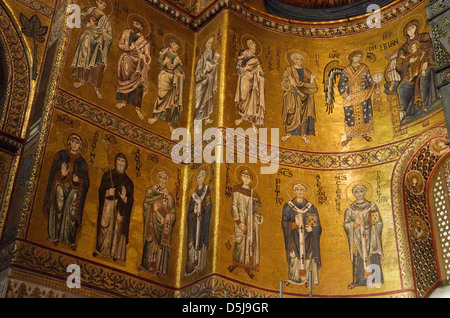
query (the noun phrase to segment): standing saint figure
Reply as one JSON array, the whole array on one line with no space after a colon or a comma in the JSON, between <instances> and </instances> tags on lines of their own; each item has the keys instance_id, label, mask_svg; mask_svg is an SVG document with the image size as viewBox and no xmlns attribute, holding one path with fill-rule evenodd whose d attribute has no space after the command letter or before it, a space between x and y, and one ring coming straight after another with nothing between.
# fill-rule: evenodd
<instances>
[{"instance_id":1,"label":"standing saint figure","mask_svg":"<svg viewBox=\"0 0 450 318\"><path fill-rule=\"evenodd\" d=\"M197 120L205 120L206 124L214 122L209 118L213 110L213 97L217 90L218 61L220 57L219 53L215 52L212 48L214 37L210 37L206 43L206 49L200 57L197 63L195 73L195 80L196 84L195 99L196 101L194 119Z\"/></svg>"},{"instance_id":2,"label":"standing saint figure","mask_svg":"<svg viewBox=\"0 0 450 318\"><path fill-rule=\"evenodd\" d=\"M257 126L264 126L265 106L265 82L264 73L261 60L257 57L256 52L257 47L255 42L250 39L246 42L248 49L240 51L237 59L236 70L239 77L235 97L235 103L237 106L240 117L241 118L235 121L236 126L240 125L243 121L247 121L251 123L254 130L258 132Z\"/></svg>"},{"instance_id":3,"label":"standing saint figure","mask_svg":"<svg viewBox=\"0 0 450 318\"><path fill-rule=\"evenodd\" d=\"M172 38L169 42L169 46L160 51L157 63L161 70L158 76L158 95L154 105L153 115L154 116L148 119L148 123L152 124L156 123L158 119L165 121L167 121L169 129L172 133L174 129L173 125L178 123L179 116L183 109L183 92L185 77L185 71L180 57L177 52L181 45L176 39Z\"/></svg>"},{"instance_id":4,"label":"standing saint figure","mask_svg":"<svg viewBox=\"0 0 450 318\"><path fill-rule=\"evenodd\" d=\"M321 267L320 244L320 238L322 230L318 213L316 207L304 198L307 191L306 187L300 183L293 185L293 191L297 197L284 204L282 215L282 227L284 236L286 257L288 265L288 280L284 282L285 287L291 284L300 285L304 284L309 288L308 277L308 273L312 271L312 281L314 285L319 285L318 271Z\"/></svg>"},{"instance_id":5,"label":"standing saint figure","mask_svg":"<svg viewBox=\"0 0 450 318\"><path fill-rule=\"evenodd\" d=\"M196 90L196 101L194 118L197 120L201 120L205 119L206 123L212 123L212 121L209 117L213 110L213 96L217 89L217 77L218 59L220 58L220 54L216 52L212 49L214 38L210 37L206 43L206 49L200 57L197 63L195 72Z\"/></svg>"},{"instance_id":6,"label":"standing saint figure","mask_svg":"<svg viewBox=\"0 0 450 318\"><path fill-rule=\"evenodd\" d=\"M71 75L79 79L73 84L75 88L79 88L87 82L93 85L98 98L102 100L102 95L100 91L103 75L107 67L107 58L113 39L112 25L110 20L104 11L108 4L103 0L95 0L97 7L92 7L84 8L81 13L81 18L84 29L79 38L71 66L73 70Z\"/></svg>"},{"instance_id":7,"label":"standing saint figure","mask_svg":"<svg viewBox=\"0 0 450 318\"><path fill-rule=\"evenodd\" d=\"M93 254L94 258L99 254L105 257L112 257L115 262L117 259L126 260L126 246L129 240L129 231L132 208L134 201L134 186L133 182L126 173L128 162L126 156L122 153L118 153L115 158L115 168L107 171L103 174L99 190L99 204L97 224L97 235L96 248Z\"/></svg>"},{"instance_id":8,"label":"standing saint figure","mask_svg":"<svg viewBox=\"0 0 450 318\"><path fill-rule=\"evenodd\" d=\"M48 240L56 245L60 242L69 245L74 251L76 248L76 235L80 231L82 223L82 219L86 196L89 186L88 164L80 154L82 148L87 146L80 135L76 133L71 133L67 139L67 150L61 150L54 157L49 176L44 203L44 210L48 217Z\"/></svg>"},{"instance_id":9,"label":"standing saint figure","mask_svg":"<svg viewBox=\"0 0 450 318\"><path fill-rule=\"evenodd\" d=\"M206 267L206 256L209 245L209 234L211 214L212 209L211 192L210 187L204 183L206 172L205 170L201 170L198 174L197 179L198 186L195 190L190 199L187 218L188 230L188 239L187 244L188 246L186 268L186 276L193 274L202 270Z\"/></svg>"},{"instance_id":10,"label":"standing saint figure","mask_svg":"<svg viewBox=\"0 0 450 318\"><path fill-rule=\"evenodd\" d=\"M169 180L167 173L163 171L159 171L157 175L158 184L151 186L147 189L143 204L144 220L144 246L141 264L138 270L146 270L159 276L164 275L168 275L168 264L170 255L170 251L172 239L172 232L176 219L175 201L173 196L166 187Z\"/></svg>"},{"instance_id":11,"label":"standing saint figure","mask_svg":"<svg viewBox=\"0 0 450 318\"><path fill-rule=\"evenodd\" d=\"M383 276L381 266L384 257L382 245L382 233L383 223L377 205L365 199L367 188L363 185L357 185L351 190L356 200L346 209L344 219L344 229L347 235L352 265L352 274L353 278L352 283L348 284L348 289L352 289L358 286L367 286L367 278L371 275L373 270L375 270L375 284L378 285L383 282Z\"/></svg>"},{"instance_id":12,"label":"standing saint figure","mask_svg":"<svg viewBox=\"0 0 450 318\"><path fill-rule=\"evenodd\" d=\"M286 135L282 137L282 141L287 141L293 135L301 135L306 144L311 143L306 135L315 135L315 131L314 127L316 118L315 109L314 95L319 90L315 79L315 75L309 70L303 67L303 63L304 57L299 53L291 53L290 58L294 64L287 67L283 70L282 87L284 91L283 96L283 107L282 114L285 127Z\"/></svg>"},{"instance_id":13,"label":"standing saint figure","mask_svg":"<svg viewBox=\"0 0 450 318\"><path fill-rule=\"evenodd\" d=\"M240 267L244 268L251 279L255 277L251 270L259 271L260 259L260 226L263 222L262 209L262 204L258 193L251 187L251 183L254 177L249 170L245 169L240 172L241 184L234 186L232 196L232 208L231 213L234 221L235 243L233 254L233 264L227 268L231 273L236 267Z\"/></svg>"},{"instance_id":14,"label":"standing saint figure","mask_svg":"<svg viewBox=\"0 0 450 318\"><path fill-rule=\"evenodd\" d=\"M118 44L120 50L124 51L119 59L118 68L118 77L116 95L117 102L116 107L120 109L128 103L135 106L136 112L141 120L145 118L141 111L142 100L148 91L148 74L151 61L150 44L142 34L146 24L139 17L135 16L132 19L132 29L127 29L123 31Z\"/></svg>"},{"instance_id":15,"label":"standing saint figure","mask_svg":"<svg viewBox=\"0 0 450 318\"><path fill-rule=\"evenodd\" d=\"M345 118L345 128L346 140L342 141L342 146L346 146L353 137L362 136L368 143L373 139L368 135L374 133L373 110L371 98L375 89L378 89L378 78L376 83L373 80L367 65L362 63L363 53L360 51L353 51L348 58L349 64L343 70L338 85L339 94L344 98L343 102ZM382 77L379 78L380 82Z\"/></svg>"}]
</instances>

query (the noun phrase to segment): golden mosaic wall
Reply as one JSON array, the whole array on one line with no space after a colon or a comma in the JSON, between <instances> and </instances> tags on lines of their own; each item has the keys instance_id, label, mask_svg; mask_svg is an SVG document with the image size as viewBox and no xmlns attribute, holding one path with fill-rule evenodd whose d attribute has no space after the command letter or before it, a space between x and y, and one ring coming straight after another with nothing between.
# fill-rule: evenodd
<instances>
[{"instance_id":1,"label":"golden mosaic wall","mask_svg":"<svg viewBox=\"0 0 450 318\"><path fill-rule=\"evenodd\" d=\"M314 297L421 297L430 286L416 285L403 201L404 175L410 161L424 144L436 137L449 139L443 126L442 100L436 97L429 106L417 106L414 116L404 117L396 90L399 78L390 67L400 48L407 48L404 29L413 20L424 44L419 44L418 59L432 61L431 53L420 46L429 43L425 35L429 30L424 3L399 1L389 8L381 28L361 31L343 27L345 23L330 24L330 30L340 29L340 35L314 34L315 25L308 27L310 34L290 34L277 27L239 11L233 3L195 31L162 13L157 6L138 1L105 1L104 13L95 10L95 1L79 0L80 9L91 8L81 29L66 29L61 35L62 45L56 59L57 81L51 84L49 91L53 102L45 104L46 113L32 170L35 180L27 186L23 209L20 219L18 239L3 248L0 266L11 262L56 278L58 292L68 291L61 284L67 276L65 266L74 263L82 265L82 284L90 291L79 295L142 297L246 297L251 290L253 297L278 297L281 282L289 281L282 223L283 207L295 197L292 186L301 182L307 190L305 197L317 210L321 227L320 243L321 267L318 271L318 284L312 287ZM238 163L204 163L176 164L171 159L171 152L177 141L171 140L171 128L186 127L193 133L201 71L208 67L217 71L217 84L213 91L213 112L203 120L204 128L252 128L252 124L240 117L236 103L237 89L244 96L245 79L235 69L240 60L253 61L252 90L257 105L265 107L264 123L254 128L278 128L280 132L280 167L274 175L260 174L260 164ZM351 188L359 184L368 188L365 198L376 205L383 226L379 237L383 252L381 266L384 281L374 288L352 286L352 265L344 222L346 209L355 201ZM232 200L238 196L241 169L247 169L253 176L251 187L261 206L260 232L252 247L260 260L248 268L234 267L233 253L238 237L232 215ZM315 111L314 134L285 136L283 78L292 68L291 53L300 53L303 58L303 75L317 84L315 89L294 94L309 98L309 108ZM128 239L120 243L102 240L107 246L120 245L110 256L98 252L99 232L100 212L109 213L100 200L109 196L99 189L101 184L108 188L118 169L112 164L117 153L123 153L127 160L126 173L133 184L120 180L128 190L119 189L111 195L122 200L129 216ZM347 114L338 86L345 71L350 72L348 56L358 50L366 70L375 81L370 94L373 116L366 127L345 128L345 120L364 120ZM199 197L204 210L211 208L207 249L197 256L192 256L189 222ZM147 78L134 96L142 101L136 110L132 94L125 106L119 102L119 76L127 77L127 67L140 68L136 78ZM59 203L78 220L64 239L51 233L55 223L48 218ZM155 104L172 98L182 111L172 122L162 118L156 119ZM164 221L157 220L163 243L157 244L157 249L145 252L145 246L151 246L148 216L159 210ZM291 283L283 285L284 297L307 297L308 287ZM35 280L20 290L20 275L15 274L9 293L33 293ZM80 64L85 55L82 45L92 45L97 58L90 61L91 72ZM213 54L205 61L211 64L198 71L197 67L210 43ZM204 188L193 197L201 170L205 173ZM127 30L134 29L133 20L145 26L135 39ZM143 254L160 267L151 271L142 261ZM133 41L138 41L141 51L127 55ZM77 142L83 144L72 158L67 152ZM163 171L167 179L166 190L157 187L161 176ZM179 63L167 72L160 71L165 63ZM45 16L48 3L40 2L41 16ZM161 203L152 197L158 188L162 195ZM164 89L173 95L159 99ZM191 274L187 267L194 265L199 269ZM179 47L168 53L172 41ZM408 76L416 78L415 68ZM247 49L254 44L256 52ZM71 201L75 208L65 207Z\"/></svg>"}]
</instances>

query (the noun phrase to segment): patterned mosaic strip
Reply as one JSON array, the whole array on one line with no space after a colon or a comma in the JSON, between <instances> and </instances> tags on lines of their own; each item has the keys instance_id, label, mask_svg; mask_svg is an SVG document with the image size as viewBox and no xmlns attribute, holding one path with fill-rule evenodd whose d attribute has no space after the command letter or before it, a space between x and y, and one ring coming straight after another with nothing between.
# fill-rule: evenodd
<instances>
[{"instance_id":1,"label":"patterned mosaic strip","mask_svg":"<svg viewBox=\"0 0 450 318\"><path fill-rule=\"evenodd\" d=\"M21 3L42 14L46 16L51 18L53 14L53 8L39 1L35 0L14 0Z\"/></svg>"},{"instance_id":2,"label":"patterned mosaic strip","mask_svg":"<svg viewBox=\"0 0 450 318\"><path fill-rule=\"evenodd\" d=\"M170 289L154 284L146 280L140 279L124 273L112 270L96 264L90 263L75 256L69 256L43 248L32 243L23 241L16 241L14 247L12 264L19 264L23 268L28 268L40 273L60 277L64 282L67 278L67 266L71 264L79 264L81 271L81 285L85 284L89 287L93 287L101 289L108 293L115 293L117 296L143 298L171 298L175 296L174 291Z\"/></svg>"},{"instance_id":3,"label":"patterned mosaic strip","mask_svg":"<svg viewBox=\"0 0 450 318\"><path fill-rule=\"evenodd\" d=\"M366 167L382 164L396 160L406 148L410 144L410 140L404 140L390 145L386 145L373 149L357 151L345 153L330 154L326 153L310 153L293 150L281 149L279 154L280 164L298 168L331 170L350 169ZM95 106L88 104L65 92L60 90L57 95L56 107L61 110L79 117L93 124L101 126L105 129L117 134L150 150L155 151L162 155L170 158L171 150L175 143L159 136L149 131L134 125ZM251 153L248 149L246 153Z\"/></svg>"},{"instance_id":4,"label":"patterned mosaic strip","mask_svg":"<svg viewBox=\"0 0 450 318\"><path fill-rule=\"evenodd\" d=\"M198 30L206 24L215 16L223 10L228 9L253 22L265 28L271 29L275 31L291 34L300 35L306 37L332 37L357 33L368 29L367 23L363 20L354 24L338 25L334 25L330 24L326 26L316 28L306 24L302 25L296 23L295 25L266 17L254 12L238 2L231 0L219 0L196 19L193 19L181 13L176 11L166 4L158 0L145 0L151 5L159 10L164 12L191 29ZM387 11L382 13L381 24L387 23L401 16L426 1L424 0L410 0L408 1L402 1L392 7Z\"/></svg>"},{"instance_id":5,"label":"patterned mosaic strip","mask_svg":"<svg viewBox=\"0 0 450 318\"><path fill-rule=\"evenodd\" d=\"M11 92L15 92L11 96L5 120L2 129L6 132L17 137L21 137L21 132L28 103L30 82L29 69L26 55L19 36L17 32L4 9L0 5L0 35L6 45L11 58L12 66L11 72L12 74L12 79Z\"/></svg>"}]
</instances>

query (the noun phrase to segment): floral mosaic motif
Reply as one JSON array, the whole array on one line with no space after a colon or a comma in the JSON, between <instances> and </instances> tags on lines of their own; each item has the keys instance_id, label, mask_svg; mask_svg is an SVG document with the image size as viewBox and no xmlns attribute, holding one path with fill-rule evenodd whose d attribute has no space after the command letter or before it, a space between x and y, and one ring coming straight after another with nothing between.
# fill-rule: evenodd
<instances>
[{"instance_id":1,"label":"floral mosaic motif","mask_svg":"<svg viewBox=\"0 0 450 318\"><path fill-rule=\"evenodd\" d=\"M252 11L241 5L241 3L230 0L223 0L217 1L201 14L194 19L182 13L176 11L168 5L163 3L159 0L146 0L146 2L160 10L170 15L176 20L184 24L194 30L198 30L224 9L228 9L237 13L245 18L262 27L285 33L301 35L307 37L333 37L339 35L346 35L360 32L368 29L367 23L363 21L349 25L342 26L342 25L327 26L322 28L312 28L306 25L298 26L294 26L290 24L286 24L276 21L270 20L262 16L256 14ZM381 24L387 23L395 19L411 10L423 2L425 0L413 0L403 2L396 6L391 7L389 11L382 13Z\"/></svg>"},{"instance_id":2,"label":"floral mosaic motif","mask_svg":"<svg viewBox=\"0 0 450 318\"><path fill-rule=\"evenodd\" d=\"M408 147L410 140L397 142L395 144L382 146L374 149L335 154L319 153L309 153L305 152L280 149L279 159L281 164L300 168L323 169L348 169L372 166L393 161L399 158L400 154ZM136 126L105 111L97 107L86 103L60 90L58 92L56 106L59 109L86 120L91 123L98 125L146 148L155 151L164 156L170 157L171 149L175 143L167 140L147 130ZM226 141L224 132L224 145ZM252 153L247 148L247 153ZM204 140L204 146L208 143ZM190 152L195 155L195 151Z\"/></svg>"},{"instance_id":3,"label":"floral mosaic motif","mask_svg":"<svg viewBox=\"0 0 450 318\"><path fill-rule=\"evenodd\" d=\"M53 15L53 8L39 1L35 0L14 0L21 3L42 14L48 17L52 17Z\"/></svg>"},{"instance_id":4,"label":"floral mosaic motif","mask_svg":"<svg viewBox=\"0 0 450 318\"><path fill-rule=\"evenodd\" d=\"M159 136L123 120L92 105L90 105L62 91L58 91L56 103L56 107L73 115L80 117L89 122L100 126L123 137L135 142L148 149L159 152L162 155L170 158L171 148L176 143L166 140Z\"/></svg>"},{"instance_id":5,"label":"floral mosaic motif","mask_svg":"<svg viewBox=\"0 0 450 318\"><path fill-rule=\"evenodd\" d=\"M76 297L76 296L60 291L49 288L44 286L38 285L31 283L13 279L9 279L7 283L5 298L72 298Z\"/></svg>"},{"instance_id":6,"label":"floral mosaic motif","mask_svg":"<svg viewBox=\"0 0 450 318\"><path fill-rule=\"evenodd\" d=\"M21 137L25 114L28 102L30 82L29 81L29 68L25 52L18 34L7 14L1 6L0 9L0 36L2 37L11 58L11 71L13 75L11 89L14 93L11 97L6 114L5 121L3 125L3 129L4 131L17 137Z\"/></svg>"},{"instance_id":7,"label":"floral mosaic motif","mask_svg":"<svg viewBox=\"0 0 450 318\"><path fill-rule=\"evenodd\" d=\"M132 276L99 266L99 265L86 262L74 257L61 254L36 246L31 243L21 241L16 243L13 259L13 264L19 264L23 267L29 268L42 273L53 274L65 280L67 277L66 269L69 264L79 264L81 271L81 284L100 288L106 292L110 293L114 293L123 297L158 298L174 297L175 293L174 291L157 285L147 281L132 277Z\"/></svg>"}]
</instances>

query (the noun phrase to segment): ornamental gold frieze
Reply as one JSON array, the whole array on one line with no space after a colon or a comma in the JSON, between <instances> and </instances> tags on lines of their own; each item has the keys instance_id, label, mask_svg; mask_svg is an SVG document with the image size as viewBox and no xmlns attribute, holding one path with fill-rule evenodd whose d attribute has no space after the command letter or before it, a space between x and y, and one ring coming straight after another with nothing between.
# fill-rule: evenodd
<instances>
[{"instance_id":1,"label":"ornamental gold frieze","mask_svg":"<svg viewBox=\"0 0 450 318\"><path fill-rule=\"evenodd\" d=\"M273 290L247 284L226 278L221 275L215 274L203 279L190 286L181 289L177 297L186 298L214 297L219 298L280 298L280 290ZM416 293L412 290L402 289L379 294L367 295L363 295L366 297L389 298L414 298ZM308 292L299 293L287 292L283 290L282 293L282 298L308 298L309 296ZM324 298L335 297L338 295L320 295L313 293L312 298ZM339 295L338 298L353 297L355 296Z\"/></svg>"},{"instance_id":2,"label":"ornamental gold frieze","mask_svg":"<svg viewBox=\"0 0 450 318\"><path fill-rule=\"evenodd\" d=\"M81 285L88 289L91 288L101 289L106 293L118 297L155 298L161 298L174 297L175 293L172 289L158 284L146 279L107 267L94 262L90 262L74 255L67 254L26 241L16 241L12 265L19 265L22 270L31 270L35 273L51 275L56 278L64 282L67 280L68 275L66 270L68 265L73 264L79 265L81 270Z\"/></svg>"},{"instance_id":3,"label":"ornamental gold frieze","mask_svg":"<svg viewBox=\"0 0 450 318\"><path fill-rule=\"evenodd\" d=\"M333 153L328 153L308 152L297 150L293 150L280 148L279 163L291 167L308 169L331 170L352 169L357 168L368 167L391 162L399 158L400 154L404 151L411 141L408 139L391 144L385 145L370 149L349 152ZM57 96L56 107L61 110L105 129L150 150L154 151L166 157L170 158L171 150L176 142L169 140L150 131L125 120L111 113L107 112L92 104L90 104L69 94L60 89ZM226 142L225 134L226 129L222 127L221 130L224 136L224 145ZM258 147L257 143L250 143L250 147ZM252 148L247 148L247 153L251 153Z\"/></svg>"},{"instance_id":4,"label":"ornamental gold frieze","mask_svg":"<svg viewBox=\"0 0 450 318\"><path fill-rule=\"evenodd\" d=\"M9 55L9 59L11 63L9 70L11 79L11 88L9 92L15 92L5 99L9 101L3 118L0 118L1 125L0 129L16 137L22 137L22 130L27 110L27 106L29 101L30 85L30 80L29 67L25 50L20 37L4 8L0 5L0 35Z\"/></svg>"},{"instance_id":5,"label":"ornamental gold frieze","mask_svg":"<svg viewBox=\"0 0 450 318\"><path fill-rule=\"evenodd\" d=\"M195 17L172 8L159 0L145 0L148 4L170 16L175 20L193 30L199 30L207 24L222 11L229 10L263 28L287 34L293 34L305 37L333 37L353 34L368 30L365 15L362 19L354 18L349 22L348 20L320 24L295 21L279 18L256 10L240 2L229 0L221 0L212 5L199 15ZM384 24L396 19L424 2L423 0L412 0L410 1L398 1L389 6L381 15L381 23Z\"/></svg>"},{"instance_id":6,"label":"ornamental gold frieze","mask_svg":"<svg viewBox=\"0 0 450 318\"><path fill-rule=\"evenodd\" d=\"M53 8L50 6L40 1L36 0L14 0L21 3L25 5L39 13L50 18L53 16Z\"/></svg>"}]
</instances>

